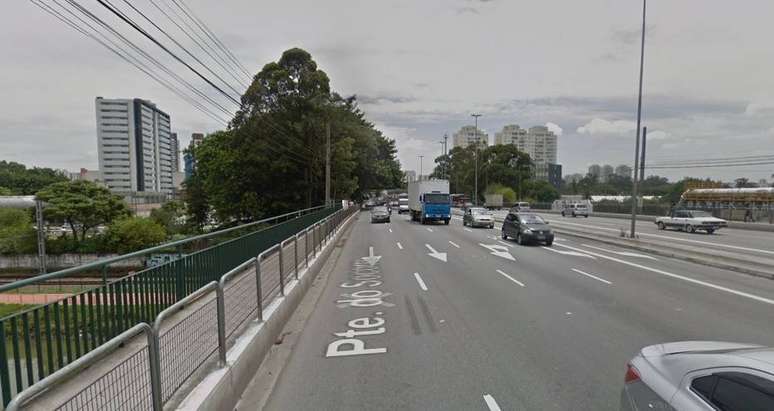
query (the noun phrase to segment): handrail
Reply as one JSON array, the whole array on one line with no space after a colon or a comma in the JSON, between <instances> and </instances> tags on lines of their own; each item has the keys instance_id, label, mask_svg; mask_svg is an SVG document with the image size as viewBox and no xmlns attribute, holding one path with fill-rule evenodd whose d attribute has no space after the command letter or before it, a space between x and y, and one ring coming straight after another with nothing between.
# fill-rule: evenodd
<instances>
[{"instance_id":1,"label":"handrail","mask_svg":"<svg viewBox=\"0 0 774 411\"><path fill-rule=\"evenodd\" d=\"M217 236L256 225L294 215L300 216L302 212L306 214L312 211L323 209L326 206L318 206L271 217L246 224L171 242L125 254L100 260L85 264L17 281L0 286L0 293L10 291L15 289L45 281L62 277L89 269L102 268L103 266L127 259L142 256L146 254L166 249L183 245L192 242Z\"/></svg>"},{"instance_id":2,"label":"handrail","mask_svg":"<svg viewBox=\"0 0 774 411\"><path fill-rule=\"evenodd\" d=\"M141 332L145 334L148 340L149 360L151 367L158 361L154 349L153 329L146 323L139 323L69 364L27 388L18 394L7 406L6 411L16 411L25 405L26 402L54 386L80 372L119 347L127 341ZM155 394L151 393L154 400L154 411L161 411L161 408L157 408L155 400ZM153 373L151 372L152 389L153 387Z\"/></svg>"}]
</instances>

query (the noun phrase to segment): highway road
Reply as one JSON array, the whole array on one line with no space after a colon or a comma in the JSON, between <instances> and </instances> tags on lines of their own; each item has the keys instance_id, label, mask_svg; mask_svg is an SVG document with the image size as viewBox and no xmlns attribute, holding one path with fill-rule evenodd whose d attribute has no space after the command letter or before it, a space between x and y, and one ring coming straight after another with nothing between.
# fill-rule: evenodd
<instances>
[{"instance_id":1,"label":"highway road","mask_svg":"<svg viewBox=\"0 0 774 411\"><path fill-rule=\"evenodd\" d=\"M738 341L773 345L774 281L560 236L552 247L522 246L500 240L499 230L466 228L456 216L450 225L424 226L394 214L392 224L369 224L368 213L362 213L349 233L333 270L269 398L266 410L389 410L396 409L439 410L563 410L572 409L597 410L618 409L626 362L643 346L668 341L698 339Z\"/></svg>"}]
</instances>

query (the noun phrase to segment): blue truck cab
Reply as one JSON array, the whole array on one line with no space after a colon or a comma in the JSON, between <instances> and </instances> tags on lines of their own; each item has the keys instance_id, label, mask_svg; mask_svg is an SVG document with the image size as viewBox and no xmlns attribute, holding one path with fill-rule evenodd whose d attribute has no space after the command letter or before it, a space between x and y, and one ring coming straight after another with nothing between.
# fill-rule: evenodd
<instances>
[{"instance_id":1,"label":"blue truck cab","mask_svg":"<svg viewBox=\"0 0 774 411\"><path fill-rule=\"evenodd\" d=\"M430 179L426 180L413 181L408 184L408 191L409 209L413 221L419 221L423 224L436 221L442 221L448 225L451 217L451 205L448 180Z\"/></svg>"},{"instance_id":2,"label":"blue truck cab","mask_svg":"<svg viewBox=\"0 0 774 411\"><path fill-rule=\"evenodd\" d=\"M426 193L421 196L420 202L422 203L422 215L420 220L423 224L428 221L442 221L448 226L451 216L451 207L449 195L448 193Z\"/></svg>"}]
</instances>

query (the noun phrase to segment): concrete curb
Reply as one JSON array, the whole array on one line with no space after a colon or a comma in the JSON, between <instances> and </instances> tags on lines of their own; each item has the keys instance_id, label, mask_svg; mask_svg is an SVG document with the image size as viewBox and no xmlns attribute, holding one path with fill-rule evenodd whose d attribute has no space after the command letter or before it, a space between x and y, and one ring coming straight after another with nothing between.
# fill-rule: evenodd
<instances>
[{"instance_id":1,"label":"concrete curb","mask_svg":"<svg viewBox=\"0 0 774 411\"><path fill-rule=\"evenodd\" d=\"M264 310L264 322L254 320L237 340L227 353L227 365L211 372L187 395L176 409L181 410L210 410L217 411L234 409L246 387L258 371L259 367L272 346L280 335L285 325L305 295L307 291L333 251L335 243L360 213L356 212L343 223L330 241L326 244L321 253L311 261L309 268L299 273L299 279L287 283L285 296L276 298Z\"/></svg>"}]
</instances>

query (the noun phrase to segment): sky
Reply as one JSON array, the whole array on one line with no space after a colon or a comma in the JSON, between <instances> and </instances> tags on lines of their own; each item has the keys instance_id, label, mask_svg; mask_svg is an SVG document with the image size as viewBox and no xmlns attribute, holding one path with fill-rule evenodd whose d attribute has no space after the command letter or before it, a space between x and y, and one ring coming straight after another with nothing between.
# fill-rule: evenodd
<instances>
[{"instance_id":1,"label":"sky","mask_svg":"<svg viewBox=\"0 0 774 411\"><path fill-rule=\"evenodd\" d=\"M369 119L397 144L399 159L405 169L418 169L417 155L424 155L424 172L441 152L440 141L464 125L472 124L470 113L482 113L478 125L493 137L505 124L547 125L559 134L558 158L566 174L585 171L590 164L633 165L642 2L631 0L567 0L519 1L493 0L307 1L189 0L185 2L210 27L252 74L293 46L306 49L330 77L333 89L344 95L356 95ZM642 125L648 126L648 159L652 162L774 154L774 57L770 44L774 34L774 2L762 0L739 2L720 0L651 0L648 4ZM186 146L192 132L211 132L224 127L101 46L49 15L28 0L7 3L0 24L0 91L0 159L69 170L98 167L94 98L144 98L152 101L172 116L172 127ZM675 180L687 175L729 180L739 177L774 179L774 165L729 168L650 170ZM93 2L81 2L155 55L163 54ZM131 3L164 25L182 44L194 46L156 12L150 0L138 0ZM158 57L204 90L205 84L167 58ZM115 5L126 8L125 2L113 0ZM207 95L220 99L212 89ZM153 0L164 5L171 0Z\"/></svg>"}]
</instances>

